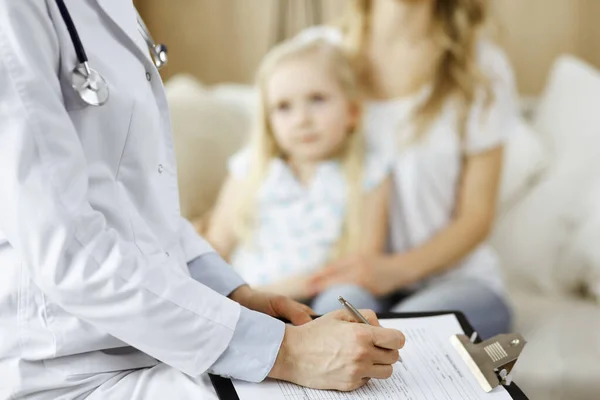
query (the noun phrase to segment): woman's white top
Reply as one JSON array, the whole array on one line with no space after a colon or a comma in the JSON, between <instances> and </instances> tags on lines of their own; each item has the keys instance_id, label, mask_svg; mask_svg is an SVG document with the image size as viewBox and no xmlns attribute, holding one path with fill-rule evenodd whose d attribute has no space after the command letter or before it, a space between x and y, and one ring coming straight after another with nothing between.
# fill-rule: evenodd
<instances>
[{"instance_id":1,"label":"woman's white top","mask_svg":"<svg viewBox=\"0 0 600 400\"><path fill-rule=\"evenodd\" d=\"M383 101L369 101L366 106L365 127L368 143L371 148L394 160L392 170L394 184L390 210L389 252L401 253L424 244L449 225L453 219L459 195L459 182L463 167L463 157L487 151L502 146L507 138L515 129L518 119L518 109L513 74L505 54L491 43L483 41L479 44L477 57L481 69L490 80L492 87L492 100L490 104L486 104L481 93L469 112L465 135L461 140L458 125L458 109L453 102L449 101L421 139L409 145L401 145L414 129L410 118L416 108L427 98L430 88L426 88L414 96ZM498 257L488 243L483 243L455 266L438 276L428 279L424 284L444 279L473 279L483 283L500 295L504 292ZM335 43L341 43L342 35L338 29L329 27L315 27L300 33L300 39L323 37Z\"/></svg>"},{"instance_id":2,"label":"woman's white top","mask_svg":"<svg viewBox=\"0 0 600 400\"><path fill-rule=\"evenodd\" d=\"M247 283L254 285L267 285L287 278L312 272L326 264L341 235L347 206L347 186L343 171L339 162L334 160L322 162L318 167L309 185L305 186L298 180L286 162L278 158L271 160L269 171L257 194L256 201L256 225L248 241L240 244L234 251L231 258L231 264ZM363 187L365 192L371 191L384 181L389 174L389 164L385 163L381 157L369 156L365 164L363 175ZM248 170L249 159L247 151L244 150L230 158L229 169L233 177L240 180L244 178Z\"/></svg>"}]
</instances>

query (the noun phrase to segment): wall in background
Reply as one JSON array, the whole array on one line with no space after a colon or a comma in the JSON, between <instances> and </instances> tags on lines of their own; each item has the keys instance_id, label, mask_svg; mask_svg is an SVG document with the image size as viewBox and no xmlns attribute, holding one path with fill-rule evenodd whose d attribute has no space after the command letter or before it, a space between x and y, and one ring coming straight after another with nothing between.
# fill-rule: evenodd
<instances>
[{"instance_id":1,"label":"wall in background","mask_svg":"<svg viewBox=\"0 0 600 400\"><path fill-rule=\"evenodd\" d=\"M574 54L600 68L600 26L598 22L600 15L600 1L594 0L501 0L493 1L496 20L501 29L500 42L507 51L514 67L521 92L527 94L537 94L544 86L549 69L557 56L566 53Z\"/></svg>"},{"instance_id":2,"label":"wall in background","mask_svg":"<svg viewBox=\"0 0 600 400\"><path fill-rule=\"evenodd\" d=\"M277 40L280 19L284 12L283 4L290 3L287 15L290 16L285 34L291 35L310 24L311 19L307 8L320 3L319 13L321 20L328 21L343 8L345 0L292 0L288 1L276 0L179 0L175 1L153 0L133 0L152 33L155 40L167 44L169 51L169 65L161 72L165 79L177 73L191 73L206 83L213 83L226 81L251 82L256 68L262 57Z\"/></svg>"},{"instance_id":3,"label":"wall in background","mask_svg":"<svg viewBox=\"0 0 600 400\"><path fill-rule=\"evenodd\" d=\"M251 82L256 68L262 56L281 34L292 34L314 21L322 20L327 21L337 17L347 0L179 0L175 1L153 0L134 0L157 42L165 42L169 46L170 64L162 73L165 80L177 73L191 73L207 84L227 81L242 82ZM493 0L496 21L500 28L500 42L506 49L515 69L520 91L525 94L537 94L542 89L553 60L562 53L575 54L600 68L600 0ZM283 14L289 16L283 30L281 24Z\"/></svg>"}]
</instances>

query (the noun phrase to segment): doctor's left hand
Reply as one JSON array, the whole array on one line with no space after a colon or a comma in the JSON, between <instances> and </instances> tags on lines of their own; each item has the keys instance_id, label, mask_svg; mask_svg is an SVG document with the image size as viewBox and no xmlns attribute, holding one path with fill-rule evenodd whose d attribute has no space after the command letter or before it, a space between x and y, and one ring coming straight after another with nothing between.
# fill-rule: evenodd
<instances>
[{"instance_id":1,"label":"doctor's left hand","mask_svg":"<svg viewBox=\"0 0 600 400\"><path fill-rule=\"evenodd\" d=\"M284 296L259 291L253 289L247 285L242 285L229 295L230 298L245 307L278 318L288 319L293 325L301 325L310 322L314 313L309 307Z\"/></svg>"}]
</instances>

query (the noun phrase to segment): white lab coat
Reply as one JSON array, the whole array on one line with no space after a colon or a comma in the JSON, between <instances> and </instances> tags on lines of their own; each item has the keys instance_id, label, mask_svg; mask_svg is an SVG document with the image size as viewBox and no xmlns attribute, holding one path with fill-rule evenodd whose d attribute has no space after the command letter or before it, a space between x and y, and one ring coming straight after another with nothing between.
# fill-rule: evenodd
<instances>
[{"instance_id":1,"label":"white lab coat","mask_svg":"<svg viewBox=\"0 0 600 400\"><path fill-rule=\"evenodd\" d=\"M225 350L232 337L240 312L240 306L190 278L186 262L212 250L180 215L172 134L163 86L138 29L132 0L65 0L92 65L110 84L110 101L100 108L84 105L70 85L70 74L77 62L74 47L54 0L0 0L0 398L67 398L86 394L107 382L116 387L97 398L144 398L150 390L143 382L151 376L154 390L166 390L165 398L213 398L206 389L189 389L205 382L200 377ZM129 370L145 368L129 375Z\"/></svg>"}]
</instances>

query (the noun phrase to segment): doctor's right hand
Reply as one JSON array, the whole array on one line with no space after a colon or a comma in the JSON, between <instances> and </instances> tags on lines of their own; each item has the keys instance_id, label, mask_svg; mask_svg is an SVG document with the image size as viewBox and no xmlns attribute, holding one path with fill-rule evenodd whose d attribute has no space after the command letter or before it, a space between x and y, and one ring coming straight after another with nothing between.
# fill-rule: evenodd
<instances>
[{"instance_id":1,"label":"doctor's right hand","mask_svg":"<svg viewBox=\"0 0 600 400\"><path fill-rule=\"evenodd\" d=\"M302 326L286 326L285 336L278 355L269 377L287 381L315 389L331 389L343 391L351 391L363 386L370 378L384 379L389 378L393 371L392 365L399 360L399 350L404 346L405 340L404 336L400 331L381 327L374 313L370 311L361 311L372 326L358 323L344 310L337 310Z\"/></svg>"}]
</instances>

